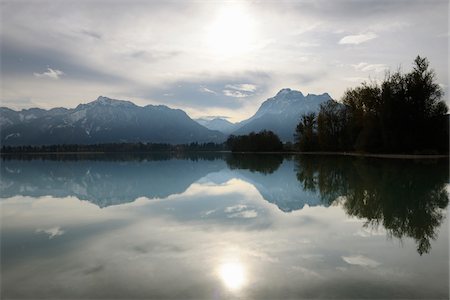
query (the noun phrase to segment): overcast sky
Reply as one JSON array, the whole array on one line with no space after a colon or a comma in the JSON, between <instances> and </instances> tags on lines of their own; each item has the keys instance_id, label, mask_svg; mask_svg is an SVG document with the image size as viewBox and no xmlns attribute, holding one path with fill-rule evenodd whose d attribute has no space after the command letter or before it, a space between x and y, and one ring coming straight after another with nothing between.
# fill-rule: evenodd
<instances>
[{"instance_id":1,"label":"overcast sky","mask_svg":"<svg viewBox=\"0 0 450 300\"><path fill-rule=\"evenodd\" d=\"M192 117L221 116L237 121L251 116L263 101L285 87L316 94L327 92L338 101L346 89L368 79L383 79L386 70L410 70L414 58L419 54L428 57L448 100L448 0L407 0L223 1L5 1L1 0L1 105L17 109L33 107L49 108L58 106L71 107L94 100L101 95L112 98L130 100L140 105L160 104L183 109Z\"/></svg>"}]
</instances>

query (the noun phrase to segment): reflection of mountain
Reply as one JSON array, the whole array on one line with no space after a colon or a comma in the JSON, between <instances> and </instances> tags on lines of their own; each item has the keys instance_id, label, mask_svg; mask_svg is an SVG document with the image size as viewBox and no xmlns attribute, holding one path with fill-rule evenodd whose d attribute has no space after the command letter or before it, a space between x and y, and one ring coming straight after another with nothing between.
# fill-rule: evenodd
<instances>
[{"instance_id":1,"label":"reflection of mountain","mask_svg":"<svg viewBox=\"0 0 450 300\"><path fill-rule=\"evenodd\" d=\"M255 186L264 199L278 206L279 209L285 212L289 212L301 209L306 205L310 206L327 205L328 203L322 203L321 198L318 192L304 190L298 182L294 170L294 161L284 159L281 155L264 155L260 154L250 155L245 154L243 155L233 155L227 158L227 164L234 171L232 176L237 177Z\"/></svg>"},{"instance_id":2,"label":"reflection of mountain","mask_svg":"<svg viewBox=\"0 0 450 300\"><path fill-rule=\"evenodd\" d=\"M290 160L283 160L283 156L275 155L252 154L238 155L217 155L199 154L186 156L181 159L173 159L170 155L134 156L101 156L96 155L78 156L58 156L52 157L44 156L50 160L41 160L39 156L31 160L4 160L0 168L1 176L0 196L5 198L19 195L36 197L48 195L56 197L74 196L80 199L89 201L101 207L131 202L139 197L158 198L165 198L171 195L184 192L190 185L206 175L214 172L221 181L225 182L233 178L239 178L255 186L265 200L278 206L280 210L287 212L303 208L305 204L313 206L322 204L318 192L303 191L296 178L294 170L294 162ZM226 162L217 158L225 158ZM231 170L227 171L226 164Z\"/></svg>"},{"instance_id":3,"label":"reflection of mountain","mask_svg":"<svg viewBox=\"0 0 450 300\"><path fill-rule=\"evenodd\" d=\"M368 159L341 157L307 156L309 157L299 157L297 161L297 176L304 189L313 192L319 192L323 201L331 203L338 196L346 196L343 206L348 214L366 220L366 226L374 226L383 225L390 235L399 238L410 237L417 241L417 250L420 254L427 253L430 249L430 241L436 238L437 234L436 230L443 221L445 214L444 210L448 205L449 200L446 188L448 184L448 160L423 162L418 161L383 159Z\"/></svg>"},{"instance_id":4,"label":"reflection of mountain","mask_svg":"<svg viewBox=\"0 0 450 300\"><path fill-rule=\"evenodd\" d=\"M58 197L75 196L80 199L90 201L101 207L131 202L139 197L158 198L165 198L173 194L184 192L191 184L211 172L217 171L225 167L225 163L221 160L204 160L168 159L170 160L112 161L80 160L76 161L34 160L27 161L21 160L4 160L1 165L1 177L0 196L4 198L19 195L36 197L48 195Z\"/></svg>"}]
</instances>

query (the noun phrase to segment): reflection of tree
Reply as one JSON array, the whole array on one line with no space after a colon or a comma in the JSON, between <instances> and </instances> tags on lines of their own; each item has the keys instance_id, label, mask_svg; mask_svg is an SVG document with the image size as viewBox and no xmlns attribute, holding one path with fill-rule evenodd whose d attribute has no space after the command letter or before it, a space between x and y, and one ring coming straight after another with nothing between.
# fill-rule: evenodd
<instances>
[{"instance_id":1,"label":"reflection of tree","mask_svg":"<svg viewBox=\"0 0 450 300\"><path fill-rule=\"evenodd\" d=\"M283 161L283 155L263 154L232 154L226 157L226 162L230 169L247 169L253 172L259 172L265 174L270 174L276 171L280 166Z\"/></svg>"},{"instance_id":2,"label":"reflection of tree","mask_svg":"<svg viewBox=\"0 0 450 300\"><path fill-rule=\"evenodd\" d=\"M417 242L417 251L421 254L429 252L431 246L429 241L436 238L437 230L444 217L444 210L447 206L449 201L446 186L448 179L448 161L438 161L428 162L418 161L339 157L314 157L297 157L297 178L304 188L310 190L318 190L323 202L331 203L339 196L345 196L344 208L349 215L368 220L365 225L375 227L382 225L390 235L400 239L404 237L411 237Z\"/></svg>"},{"instance_id":3,"label":"reflection of tree","mask_svg":"<svg viewBox=\"0 0 450 300\"><path fill-rule=\"evenodd\" d=\"M297 162L296 166L297 178L302 185L303 189L313 192L319 192L323 203L331 204L337 197L347 194L347 180L345 176L350 173L346 170L350 167L347 160L338 157L324 156L301 156L296 158Z\"/></svg>"}]
</instances>

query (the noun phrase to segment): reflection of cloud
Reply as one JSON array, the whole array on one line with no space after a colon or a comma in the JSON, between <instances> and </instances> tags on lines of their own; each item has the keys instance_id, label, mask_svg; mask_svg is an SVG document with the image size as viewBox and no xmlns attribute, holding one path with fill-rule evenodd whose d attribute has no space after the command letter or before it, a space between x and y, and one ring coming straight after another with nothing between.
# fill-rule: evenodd
<instances>
[{"instance_id":1,"label":"reflection of cloud","mask_svg":"<svg viewBox=\"0 0 450 300\"><path fill-rule=\"evenodd\" d=\"M258 214L256 210L252 209L246 209L249 208L245 205L240 204L238 205L233 206L229 207L226 207L224 211L228 214L227 217L230 218L253 218L257 217Z\"/></svg>"},{"instance_id":2,"label":"reflection of cloud","mask_svg":"<svg viewBox=\"0 0 450 300\"><path fill-rule=\"evenodd\" d=\"M229 218L253 218L257 217L258 214L256 210L247 210L243 211L228 215Z\"/></svg>"},{"instance_id":3,"label":"reflection of cloud","mask_svg":"<svg viewBox=\"0 0 450 300\"><path fill-rule=\"evenodd\" d=\"M386 235L386 231L384 228L378 227L380 228L373 228L371 229L367 228L363 228L357 231L354 235L366 238L364 237L378 236L382 236Z\"/></svg>"},{"instance_id":4,"label":"reflection of cloud","mask_svg":"<svg viewBox=\"0 0 450 300\"><path fill-rule=\"evenodd\" d=\"M380 263L376 261L366 257L362 255L354 255L352 256L342 256L342 259L349 264L353 265L357 265L367 267L376 267L380 265Z\"/></svg>"},{"instance_id":5,"label":"reflection of cloud","mask_svg":"<svg viewBox=\"0 0 450 300\"><path fill-rule=\"evenodd\" d=\"M227 207L225 208L225 212L228 213L236 212L241 211L247 208L247 206L246 205L238 204L238 205Z\"/></svg>"},{"instance_id":6,"label":"reflection of cloud","mask_svg":"<svg viewBox=\"0 0 450 300\"><path fill-rule=\"evenodd\" d=\"M58 225L57 227L54 227L46 229L38 229L37 228L36 233L45 233L49 235L49 239L53 239L55 237L63 235L66 232L62 230L61 229Z\"/></svg>"},{"instance_id":7,"label":"reflection of cloud","mask_svg":"<svg viewBox=\"0 0 450 300\"><path fill-rule=\"evenodd\" d=\"M87 275L94 274L100 272L104 269L104 266L102 265L99 265L95 266L84 271L83 274Z\"/></svg>"},{"instance_id":8,"label":"reflection of cloud","mask_svg":"<svg viewBox=\"0 0 450 300\"><path fill-rule=\"evenodd\" d=\"M279 259L270 255L266 252L259 250L248 250L244 252L247 255L260 259L260 260L268 262L273 263L279 262Z\"/></svg>"},{"instance_id":9,"label":"reflection of cloud","mask_svg":"<svg viewBox=\"0 0 450 300\"><path fill-rule=\"evenodd\" d=\"M369 41L378 37L375 33L371 32L368 33L355 35L349 35L342 38L339 42L339 44L352 44L356 45Z\"/></svg>"},{"instance_id":10,"label":"reflection of cloud","mask_svg":"<svg viewBox=\"0 0 450 300\"><path fill-rule=\"evenodd\" d=\"M291 268L296 271L302 273L307 276L309 277L322 278L324 278L321 275L314 271L303 267L301 266L292 266Z\"/></svg>"}]
</instances>

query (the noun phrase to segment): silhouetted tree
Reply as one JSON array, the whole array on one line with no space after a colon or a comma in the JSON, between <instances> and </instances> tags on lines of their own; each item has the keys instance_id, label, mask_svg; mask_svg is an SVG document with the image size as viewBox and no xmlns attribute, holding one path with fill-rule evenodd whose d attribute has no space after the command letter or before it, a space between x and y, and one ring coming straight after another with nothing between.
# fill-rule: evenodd
<instances>
[{"instance_id":1,"label":"silhouetted tree","mask_svg":"<svg viewBox=\"0 0 450 300\"><path fill-rule=\"evenodd\" d=\"M303 116L296 129L296 140L301 151L355 151L397 153L449 153L449 118L446 105L442 98L442 92L435 79L435 72L430 69L428 60L419 56L414 61L413 71L404 75L399 71L387 75L380 85L374 82L364 83L360 86L346 91L342 98L342 104L332 101L323 104L316 118L311 115ZM317 122L317 141L315 136Z\"/></svg>"},{"instance_id":2,"label":"silhouetted tree","mask_svg":"<svg viewBox=\"0 0 450 300\"><path fill-rule=\"evenodd\" d=\"M252 132L247 135L236 136L232 135L227 139L226 144L231 151L236 152L275 152L283 150L283 145L278 136L271 131L262 130L264 131L257 133Z\"/></svg>"},{"instance_id":3,"label":"silhouetted tree","mask_svg":"<svg viewBox=\"0 0 450 300\"><path fill-rule=\"evenodd\" d=\"M345 106L333 100L331 100L321 105L320 111L317 118L317 125L318 145L321 150L329 151L338 150L345 150L347 141L346 141L347 117L347 110Z\"/></svg>"},{"instance_id":4,"label":"silhouetted tree","mask_svg":"<svg viewBox=\"0 0 450 300\"><path fill-rule=\"evenodd\" d=\"M298 147L300 151L313 151L317 150L317 139L318 141L317 132L317 122L315 113L308 113L310 114L305 114L301 116L301 122L297 125L295 133L295 137Z\"/></svg>"}]
</instances>

